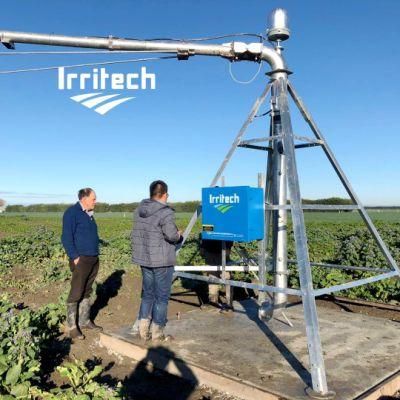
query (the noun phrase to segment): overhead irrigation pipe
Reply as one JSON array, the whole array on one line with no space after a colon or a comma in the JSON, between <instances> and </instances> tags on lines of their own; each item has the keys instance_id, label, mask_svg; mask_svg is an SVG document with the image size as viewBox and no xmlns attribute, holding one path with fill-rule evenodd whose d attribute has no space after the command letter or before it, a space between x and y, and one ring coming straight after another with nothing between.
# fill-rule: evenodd
<instances>
[{"instance_id":1,"label":"overhead irrigation pipe","mask_svg":"<svg viewBox=\"0 0 400 400\"><path fill-rule=\"evenodd\" d=\"M175 53L178 59L185 60L194 55L213 56L225 58L234 61L248 60L257 62L264 61L271 65L271 76L287 72L286 64L280 53L279 46L276 50L261 43L252 43L234 42L222 44L204 44L184 41L180 42L143 40L117 38L112 36L106 37L87 37L32 33L0 30L0 42L9 49L14 49L16 43L85 48L104 49L111 51L131 51L169 53Z\"/></svg>"}]
</instances>

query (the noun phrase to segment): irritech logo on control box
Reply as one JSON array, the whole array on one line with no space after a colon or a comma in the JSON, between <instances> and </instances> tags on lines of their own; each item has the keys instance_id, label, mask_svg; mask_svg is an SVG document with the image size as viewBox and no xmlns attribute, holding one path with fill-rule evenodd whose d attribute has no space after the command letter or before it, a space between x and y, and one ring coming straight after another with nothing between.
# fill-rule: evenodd
<instances>
[{"instance_id":1,"label":"irritech logo on control box","mask_svg":"<svg viewBox=\"0 0 400 400\"><path fill-rule=\"evenodd\" d=\"M92 109L99 114L104 115L119 105L135 98L134 96L122 97L122 93L114 93L104 95L104 91L123 91L152 90L156 89L156 75L153 73L148 73L145 67L141 67L140 73L108 73L105 68L94 68L92 72L74 73L66 72L64 67L58 68L58 90L79 90L83 91L92 90L96 92L85 93L69 97L73 100L88 108Z\"/></svg>"},{"instance_id":2,"label":"irritech logo on control box","mask_svg":"<svg viewBox=\"0 0 400 400\"><path fill-rule=\"evenodd\" d=\"M234 204L236 204L240 203L240 196L235 193L232 195L227 195L221 194L214 196L210 194L209 197L209 203L211 204L218 203L213 206L217 209L217 210L224 214L232 208L234 207Z\"/></svg>"}]
</instances>

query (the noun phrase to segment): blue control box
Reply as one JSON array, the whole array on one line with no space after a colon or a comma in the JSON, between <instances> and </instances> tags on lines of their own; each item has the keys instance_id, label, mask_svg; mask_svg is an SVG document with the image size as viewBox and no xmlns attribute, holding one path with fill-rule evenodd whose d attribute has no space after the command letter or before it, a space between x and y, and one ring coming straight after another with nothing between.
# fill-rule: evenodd
<instances>
[{"instance_id":1,"label":"blue control box","mask_svg":"<svg viewBox=\"0 0 400 400\"><path fill-rule=\"evenodd\" d=\"M263 189L246 186L238 186L234 187L214 187L202 189L202 239L244 242L263 239L264 230L264 220Z\"/></svg>"}]
</instances>

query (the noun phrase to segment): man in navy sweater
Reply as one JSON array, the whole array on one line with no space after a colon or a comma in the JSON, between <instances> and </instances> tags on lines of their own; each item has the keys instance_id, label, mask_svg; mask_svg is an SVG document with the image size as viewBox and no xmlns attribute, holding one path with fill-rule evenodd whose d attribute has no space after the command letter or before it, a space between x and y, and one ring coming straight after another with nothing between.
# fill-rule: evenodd
<instances>
[{"instance_id":1,"label":"man in navy sweater","mask_svg":"<svg viewBox=\"0 0 400 400\"><path fill-rule=\"evenodd\" d=\"M62 243L69 258L69 265L72 273L71 288L67 301L67 323L68 333L71 338L85 339L80 329L89 329L102 330L102 328L93 323L90 319L90 298L93 284L98 273L99 265L99 240L97 226L93 216L93 212L96 202L96 195L93 189L89 188L79 190L78 195L79 201L65 211L63 218Z\"/></svg>"}]
</instances>

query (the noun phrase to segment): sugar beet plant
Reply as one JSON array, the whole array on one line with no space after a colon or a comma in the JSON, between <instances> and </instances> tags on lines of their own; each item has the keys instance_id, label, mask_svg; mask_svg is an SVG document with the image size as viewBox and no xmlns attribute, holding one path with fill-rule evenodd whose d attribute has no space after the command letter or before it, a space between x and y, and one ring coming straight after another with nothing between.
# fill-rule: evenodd
<instances>
[{"instance_id":1,"label":"sugar beet plant","mask_svg":"<svg viewBox=\"0 0 400 400\"><path fill-rule=\"evenodd\" d=\"M119 393L121 388L114 389L95 381L102 371L101 367L97 366L90 370L86 367L82 361L77 360L73 363L67 363L57 368L58 373L70 382L61 388L55 388L50 391L44 390L41 374L41 356L46 349L59 334L58 326L62 319L65 312L63 304L49 304L36 311L14 304L3 294L0 298L0 400L23 399L31 400L40 399L57 400L55 399L68 400L80 399L85 400L114 400L122 398Z\"/></svg>"},{"instance_id":2,"label":"sugar beet plant","mask_svg":"<svg viewBox=\"0 0 400 400\"><path fill-rule=\"evenodd\" d=\"M19 398L23 398L28 396L29 390L32 384L39 382L40 360L41 347L46 339L49 339L49 329L42 330L48 324L43 309L36 313L28 309L21 310L9 301L7 297L3 295L0 299L0 391L6 400L5 394ZM53 325L53 321L49 324Z\"/></svg>"},{"instance_id":3,"label":"sugar beet plant","mask_svg":"<svg viewBox=\"0 0 400 400\"><path fill-rule=\"evenodd\" d=\"M387 264L381 252L367 229L357 224L347 224L338 226L334 224L311 223L307 227L308 242L310 259L315 262L331 263L339 265L348 265L365 267L388 268ZM400 278L384 279L375 283L354 288L338 294L354 298L359 298L374 301L400 303ZM370 272L330 269L319 267L312 267L313 283L315 288L327 287L376 275ZM380 224L376 226L396 261L400 266L400 224L396 223L388 224ZM180 252L178 262L184 265L198 265L205 264L199 253L199 237L191 237ZM257 242L250 243L235 243L231 256L235 262L239 262L247 257L250 257L257 260ZM299 279L297 266L289 265L290 272L289 279L290 286L299 288ZM289 228L288 253L289 259L296 259L293 231ZM235 279L249 279L242 273L235 273ZM267 282L272 283L271 279Z\"/></svg>"},{"instance_id":4,"label":"sugar beet plant","mask_svg":"<svg viewBox=\"0 0 400 400\"><path fill-rule=\"evenodd\" d=\"M62 388L57 388L53 389L49 392L33 386L30 390L31 399L50 400L115 400L122 399L122 388L120 384L114 389L106 385L96 382L95 378L99 376L104 369L100 366L96 366L90 370L85 365L82 361L76 360L73 362L68 362L56 369L62 377L68 379L69 383Z\"/></svg>"},{"instance_id":5,"label":"sugar beet plant","mask_svg":"<svg viewBox=\"0 0 400 400\"><path fill-rule=\"evenodd\" d=\"M310 256L313 261L322 262L328 262L341 265L382 268L388 268L388 265L382 254L366 227L350 226L332 231L327 229L319 233L321 244L314 240L313 231L309 237ZM400 279L393 278L353 288L339 294L353 298L359 298L374 301L400 303ZM319 288L331 286L376 275L376 273L361 271L354 271L313 267L312 271L314 287ZM378 230L398 265L400 265L400 224L377 224ZM297 269L291 266L290 285L299 287L299 281Z\"/></svg>"},{"instance_id":6,"label":"sugar beet plant","mask_svg":"<svg viewBox=\"0 0 400 400\"><path fill-rule=\"evenodd\" d=\"M31 288L37 288L53 282L62 281L66 280L69 275L65 253L61 245L59 235L43 227L28 235L1 239L0 242L0 288L14 287L18 289ZM14 268L20 268L20 279L15 279Z\"/></svg>"},{"instance_id":7,"label":"sugar beet plant","mask_svg":"<svg viewBox=\"0 0 400 400\"><path fill-rule=\"evenodd\" d=\"M62 282L68 280L70 276L67 257L60 241L60 235L44 227L41 227L34 232L23 236L17 236L6 238L0 240L0 288L12 287L21 289L34 287L36 288L45 286L52 283ZM129 236L125 234L123 235L118 235L107 241L101 241L101 268L99 278L103 278L112 271L117 268L129 269L132 265L131 260L131 248ZM15 279L14 268L19 268L21 278L18 281Z\"/></svg>"},{"instance_id":8,"label":"sugar beet plant","mask_svg":"<svg viewBox=\"0 0 400 400\"><path fill-rule=\"evenodd\" d=\"M59 237L53 232L44 227L40 227L37 231L25 236L20 236L2 239L0 242L0 272L5 270L13 266L20 264L36 265L48 259L61 259L65 258L63 249L61 245Z\"/></svg>"}]
</instances>

